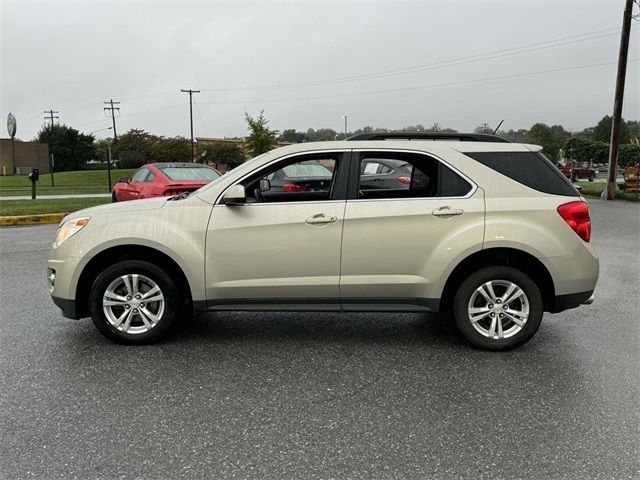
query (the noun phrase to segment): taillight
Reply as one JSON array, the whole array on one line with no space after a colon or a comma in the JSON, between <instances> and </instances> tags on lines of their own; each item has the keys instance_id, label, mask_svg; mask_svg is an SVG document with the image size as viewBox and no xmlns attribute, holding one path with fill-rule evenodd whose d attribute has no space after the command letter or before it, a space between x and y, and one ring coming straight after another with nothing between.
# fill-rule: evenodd
<instances>
[{"instance_id":1,"label":"taillight","mask_svg":"<svg viewBox=\"0 0 640 480\"><path fill-rule=\"evenodd\" d=\"M299 192L308 191L308 188L304 186L295 184L296 183L285 183L282 187L284 192L289 192L287 193L295 192Z\"/></svg>"},{"instance_id":2,"label":"taillight","mask_svg":"<svg viewBox=\"0 0 640 480\"><path fill-rule=\"evenodd\" d=\"M407 185L409 185L411 180L410 177L404 176L400 176L396 179L401 183Z\"/></svg>"},{"instance_id":3,"label":"taillight","mask_svg":"<svg viewBox=\"0 0 640 480\"><path fill-rule=\"evenodd\" d=\"M586 242L590 242L591 230L591 225L590 220L589 207L587 203L582 201L575 201L558 206L557 210L560 215L571 228L575 231L578 236Z\"/></svg>"}]
</instances>

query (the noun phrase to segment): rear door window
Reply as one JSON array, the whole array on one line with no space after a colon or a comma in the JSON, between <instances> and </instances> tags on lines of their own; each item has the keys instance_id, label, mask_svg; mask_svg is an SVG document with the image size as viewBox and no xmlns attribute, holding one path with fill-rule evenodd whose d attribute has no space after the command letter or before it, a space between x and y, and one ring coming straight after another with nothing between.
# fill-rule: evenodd
<instances>
[{"instance_id":1,"label":"rear door window","mask_svg":"<svg viewBox=\"0 0 640 480\"><path fill-rule=\"evenodd\" d=\"M464 197L474 188L469 182L442 162L428 155L413 153L384 151L386 152L361 152L359 168L360 173L357 198L364 199L394 198ZM388 166L392 164L395 168L386 168L378 171L378 165ZM374 175L372 165L377 167Z\"/></svg>"}]
</instances>

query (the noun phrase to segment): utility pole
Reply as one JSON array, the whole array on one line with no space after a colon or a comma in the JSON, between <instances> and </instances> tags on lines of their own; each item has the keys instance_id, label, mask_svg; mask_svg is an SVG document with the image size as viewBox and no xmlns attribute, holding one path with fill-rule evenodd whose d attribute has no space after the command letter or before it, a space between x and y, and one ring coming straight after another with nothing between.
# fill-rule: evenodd
<instances>
[{"instance_id":1,"label":"utility pole","mask_svg":"<svg viewBox=\"0 0 640 480\"><path fill-rule=\"evenodd\" d=\"M55 115L54 117L54 114L58 114L60 112L58 111L54 111L51 109L48 111L44 111L45 115L46 113L48 115L43 118L46 120L50 120L50 126L53 126L54 124L54 119L59 119L59 116Z\"/></svg>"},{"instance_id":2,"label":"utility pole","mask_svg":"<svg viewBox=\"0 0 640 480\"><path fill-rule=\"evenodd\" d=\"M347 126L347 115L342 115L342 117L344 120L344 138L346 141L347 137L347 131L348 133Z\"/></svg>"},{"instance_id":3,"label":"utility pole","mask_svg":"<svg viewBox=\"0 0 640 480\"><path fill-rule=\"evenodd\" d=\"M625 81L631 22L632 16L633 0L626 0L625 8L623 16L623 26L621 36L618 65L614 105L610 143L608 180L606 191L606 196L607 200L615 200L617 160L620 137L620 131Z\"/></svg>"},{"instance_id":4,"label":"utility pole","mask_svg":"<svg viewBox=\"0 0 640 480\"><path fill-rule=\"evenodd\" d=\"M115 117L115 113L116 111L120 112L120 107L114 107L114 105L118 105L121 103L119 102L114 102L111 98L109 101L105 101L104 104L110 106L104 107L104 112L110 111L110 114L112 118L113 126L114 141L117 141L117 137Z\"/></svg>"},{"instance_id":5,"label":"utility pole","mask_svg":"<svg viewBox=\"0 0 640 480\"><path fill-rule=\"evenodd\" d=\"M50 148L49 153L49 167L51 183L51 187L55 187L54 178L54 174L53 170L54 166L54 155L52 150ZM60 111L54 111L51 109L43 112L49 116L44 117L45 121L50 119L50 126L53 127L54 123L54 119L59 119L59 116L54 116L54 114L58 114Z\"/></svg>"},{"instance_id":6,"label":"utility pole","mask_svg":"<svg viewBox=\"0 0 640 480\"><path fill-rule=\"evenodd\" d=\"M190 127L191 149L191 161L194 162L195 160L195 147L193 133L193 122L192 95L195 93L200 93L200 90L182 89L181 88L181 92L189 94L190 110Z\"/></svg>"},{"instance_id":7,"label":"utility pole","mask_svg":"<svg viewBox=\"0 0 640 480\"><path fill-rule=\"evenodd\" d=\"M114 105L119 105L121 102L115 102L111 99L104 103L110 106L104 107L104 111L110 111L112 119L112 124L114 139L112 146L115 146L117 139L117 135L115 117L115 111L120 111L120 107L114 107ZM111 147L108 150L107 164L108 182L108 191L111 192L111 187L112 183L111 178Z\"/></svg>"}]
</instances>

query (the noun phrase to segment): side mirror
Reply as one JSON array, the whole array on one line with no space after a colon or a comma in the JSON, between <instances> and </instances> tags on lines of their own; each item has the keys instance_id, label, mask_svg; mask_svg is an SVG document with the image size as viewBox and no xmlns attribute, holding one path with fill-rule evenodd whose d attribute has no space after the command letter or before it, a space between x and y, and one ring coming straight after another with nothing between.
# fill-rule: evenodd
<instances>
[{"instance_id":1,"label":"side mirror","mask_svg":"<svg viewBox=\"0 0 640 480\"><path fill-rule=\"evenodd\" d=\"M260 192L266 192L270 190L271 188L270 180L266 178L264 178L259 181L259 188Z\"/></svg>"},{"instance_id":2,"label":"side mirror","mask_svg":"<svg viewBox=\"0 0 640 480\"><path fill-rule=\"evenodd\" d=\"M122 177L117 181L120 183L129 183L129 179L126 177Z\"/></svg>"},{"instance_id":3,"label":"side mirror","mask_svg":"<svg viewBox=\"0 0 640 480\"><path fill-rule=\"evenodd\" d=\"M244 186L240 185L234 185L226 191L223 197L223 202L227 205L241 205L246 203L246 194Z\"/></svg>"}]
</instances>

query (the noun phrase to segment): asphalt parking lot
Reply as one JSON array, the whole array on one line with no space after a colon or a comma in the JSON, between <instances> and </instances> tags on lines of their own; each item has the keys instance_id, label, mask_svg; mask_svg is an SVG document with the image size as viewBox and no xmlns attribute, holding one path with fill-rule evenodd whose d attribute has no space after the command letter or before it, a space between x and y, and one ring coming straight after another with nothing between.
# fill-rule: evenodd
<instances>
[{"instance_id":1,"label":"asphalt parking lot","mask_svg":"<svg viewBox=\"0 0 640 480\"><path fill-rule=\"evenodd\" d=\"M536 337L518 350L499 354L474 350L461 340L448 317L413 314L220 314L203 316L163 344L145 347L116 346L103 338L89 321L64 320L50 300L45 281L46 257L56 226L0 228L0 478L37 478L132 478L155 479L194 478L554 478L640 478L640 207L636 204L593 200L594 243L601 257L601 277L593 305L551 316L547 314Z\"/></svg>"}]
</instances>

